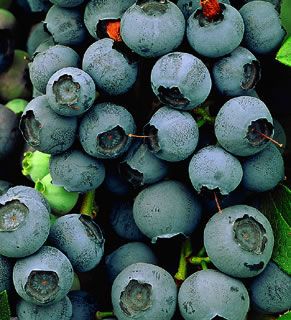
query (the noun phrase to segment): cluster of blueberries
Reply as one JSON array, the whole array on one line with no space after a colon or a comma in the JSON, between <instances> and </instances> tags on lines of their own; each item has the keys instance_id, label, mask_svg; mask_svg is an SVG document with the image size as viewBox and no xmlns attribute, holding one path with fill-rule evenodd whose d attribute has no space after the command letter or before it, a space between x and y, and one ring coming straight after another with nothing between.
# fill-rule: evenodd
<instances>
[{"instance_id":1,"label":"cluster of blueberries","mask_svg":"<svg viewBox=\"0 0 291 320\"><path fill-rule=\"evenodd\" d=\"M291 278L271 259L275 241L272 226L263 213L245 201L247 196L272 190L285 179L283 152L284 133L280 124L274 120L268 108L254 90L261 77L261 65L258 57L272 56L283 41L286 33L281 24L278 12L280 1L264 0L247 1L209 0L26 0L18 2L26 10L45 13L45 17L32 28L27 41L29 79L33 89L32 97L21 114L0 131L0 139L12 140L12 128L18 125L27 150L23 171L29 173L32 185L12 185L0 180L0 290L16 296L13 311L19 320L88 320L93 319L178 320L246 320L250 311L278 315L291 308ZM192 239L202 231L204 254L192 258L184 254L184 263L200 264L201 268L179 279L160 262L154 248L160 242L180 237ZM107 280L111 288L110 312L99 312L103 307L78 285L78 276L95 269L104 264ZM98 206L98 189L106 199L110 229L125 243L112 250L106 250L106 243L111 241L103 230L102 220L91 215L95 200ZM149 88L155 104L145 117L135 118L140 106L129 107L122 102L126 97L139 96L144 88ZM220 99L225 99L213 116L210 107ZM202 125L211 127L211 138L202 132ZM148 67L148 76L144 82L143 65ZM0 146L0 155L9 152ZM190 243L185 240L182 251ZM179 179L180 165L184 171Z\"/></svg>"}]
</instances>

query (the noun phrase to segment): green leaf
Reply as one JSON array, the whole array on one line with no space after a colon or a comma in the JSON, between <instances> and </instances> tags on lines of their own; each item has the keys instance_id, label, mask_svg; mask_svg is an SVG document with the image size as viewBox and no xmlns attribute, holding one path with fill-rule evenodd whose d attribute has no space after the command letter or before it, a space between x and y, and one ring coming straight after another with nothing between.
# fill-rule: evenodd
<instances>
[{"instance_id":1,"label":"green leaf","mask_svg":"<svg viewBox=\"0 0 291 320\"><path fill-rule=\"evenodd\" d=\"M291 191L286 185L279 184L273 191L265 193L262 197L261 205L260 208L263 214L267 217L271 224L273 229L275 242L273 251L272 258L285 273L291 275L291 249L290 251L291 243L291 219L290 215L291 211Z\"/></svg>"},{"instance_id":2,"label":"green leaf","mask_svg":"<svg viewBox=\"0 0 291 320\"><path fill-rule=\"evenodd\" d=\"M291 311L287 311L287 312L278 318L280 320L291 320Z\"/></svg>"},{"instance_id":3,"label":"green leaf","mask_svg":"<svg viewBox=\"0 0 291 320\"><path fill-rule=\"evenodd\" d=\"M1 292L0 293L0 320L10 320L11 314L8 298L7 291L3 291Z\"/></svg>"},{"instance_id":4,"label":"green leaf","mask_svg":"<svg viewBox=\"0 0 291 320\"><path fill-rule=\"evenodd\" d=\"M277 53L276 57L276 61L277 60L283 64L287 65L287 66L291 67L291 35L283 44Z\"/></svg>"},{"instance_id":5,"label":"green leaf","mask_svg":"<svg viewBox=\"0 0 291 320\"><path fill-rule=\"evenodd\" d=\"M289 0L283 0L281 6L280 15L281 21L283 26L287 32L288 35L291 35L291 21L290 17L291 7L291 1Z\"/></svg>"}]
</instances>

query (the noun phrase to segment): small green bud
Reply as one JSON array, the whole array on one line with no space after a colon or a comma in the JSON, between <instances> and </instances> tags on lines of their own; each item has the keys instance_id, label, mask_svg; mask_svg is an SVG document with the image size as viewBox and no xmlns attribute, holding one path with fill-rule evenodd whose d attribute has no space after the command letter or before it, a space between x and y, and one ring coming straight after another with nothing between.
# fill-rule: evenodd
<instances>
[{"instance_id":1,"label":"small green bud","mask_svg":"<svg viewBox=\"0 0 291 320\"><path fill-rule=\"evenodd\" d=\"M35 185L35 189L42 193L48 202L53 212L58 215L63 215L70 212L76 204L78 200L79 193L75 192L70 192L66 191L63 187L57 186L52 183L52 179L49 173L41 179L36 181Z\"/></svg>"},{"instance_id":2,"label":"small green bud","mask_svg":"<svg viewBox=\"0 0 291 320\"><path fill-rule=\"evenodd\" d=\"M43 153L38 151L29 151L24 153L24 157L22 163L22 175L27 176L34 182L41 179L49 173L49 166L50 154Z\"/></svg>"},{"instance_id":3,"label":"small green bud","mask_svg":"<svg viewBox=\"0 0 291 320\"><path fill-rule=\"evenodd\" d=\"M10 100L5 106L12 111L17 115L21 115L22 114L24 109L28 103L28 101L24 99L19 98L15 98L17 99Z\"/></svg>"}]
</instances>

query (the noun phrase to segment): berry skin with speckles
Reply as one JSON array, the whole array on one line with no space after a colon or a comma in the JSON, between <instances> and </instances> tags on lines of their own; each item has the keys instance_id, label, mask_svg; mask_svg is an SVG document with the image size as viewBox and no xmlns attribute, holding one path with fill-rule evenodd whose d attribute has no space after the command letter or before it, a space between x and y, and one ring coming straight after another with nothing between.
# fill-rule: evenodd
<instances>
[{"instance_id":1,"label":"berry skin with speckles","mask_svg":"<svg viewBox=\"0 0 291 320\"><path fill-rule=\"evenodd\" d=\"M194 12L191 15L187 21L187 25L186 32L188 41L190 45L196 52L205 57L214 58L220 57L230 53L239 46L243 38L244 32L244 22L239 12L233 7L227 4L220 3L220 8L222 8L222 12L213 20L208 20L203 14L202 10L198 9ZM221 35L228 35L222 37Z\"/></svg>"},{"instance_id":2,"label":"berry skin with speckles","mask_svg":"<svg viewBox=\"0 0 291 320\"><path fill-rule=\"evenodd\" d=\"M46 94L50 107L58 114L64 116L77 116L86 112L94 103L96 95L95 83L89 74L78 68L72 67L67 67L59 70L50 78L46 87Z\"/></svg>"},{"instance_id":3,"label":"berry skin with speckles","mask_svg":"<svg viewBox=\"0 0 291 320\"><path fill-rule=\"evenodd\" d=\"M47 306L62 300L68 293L73 283L74 274L72 266L68 258L58 249L50 246L42 246L36 253L22 259L17 260L13 269L13 282L17 293L27 302L42 306Z\"/></svg>"},{"instance_id":4,"label":"berry skin with speckles","mask_svg":"<svg viewBox=\"0 0 291 320\"><path fill-rule=\"evenodd\" d=\"M136 130L136 126L132 115L122 106L107 102L104 103L96 104L84 115L79 126L79 138L82 146L87 153L93 157L105 159L110 159L119 157L127 151L132 141L128 134L133 134Z\"/></svg>"},{"instance_id":5,"label":"berry skin with speckles","mask_svg":"<svg viewBox=\"0 0 291 320\"><path fill-rule=\"evenodd\" d=\"M44 95L35 98L28 103L20 119L20 129L26 142L35 149L41 152L49 154L56 154L64 152L71 147L75 140L77 128L77 117L63 117L54 112L50 107L46 96Z\"/></svg>"},{"instance_id":6,"label":"berry skin with speckles","mask_svg":"<svg viewBox=\"0 0 291 320\"><path fill-rule=\"evenodd\" d=\"M120 320L128 320L133 318L137 320L156 319L170 320L173 316L176 308L177 288L173 278L167 271L162 268L152 264L144 263L135 263L124 269L115 279L112 286L111 297L115 316Z\"/></svg>"},{"instance_id":7,"label":"berry skin with speckles","mask_svg":"<svg viewBox=\"0 0 291 320\"><path fill-rule=\"evenodd\" d=\"M271 142L262 135L263 134L269 137L273 137L273 121L270 112L265 104L258 98L247 96L241 96L230 99L222 106L217 115L215 121L215 134L220 145L229 152L237 156L249 156L258 153L266 147Z\"/></svg>"},{"instance_id":8,"label":"berry skin with speckles","mask_svg":"<svg viewBox=\"0 0 291 320\"><path fill-rule=\"evenodd\" d=\"M158 60L153 67L151 73L151 82L152 90L162 103L174 108L182 110L190 110L196 107L205 101L209 94L211 89L212 83L209 71L203 62L192 54L180 52L171 52Z\"/></svg>"},{"instance_id":9,"label":"berry skin with speckles","mask_svg":"<svg viewBox=\"0 0 291 320\"><path fill-rule=\"evenodd\" d=\"M226 208L212 216L205 226L204 233L204 245L207 253L215 267L222 272L233 277L244 278L257 276L264 270L270 259L272 254L274 242L274 235L270 223L267 219L261 212L254 208L246 205L237 205Z\"/></svg>"},{"instance_id":10,"label":"berry skin with speckles","mask_svg":"<svg viewBox=\"0 0 291 320\"><path fill-rule=\"evenodd\" d=\"M122 17L121 22L121 36L126 45L137 54L143 57L148 58L158 57L175 50L183 41L185 30L185 20L183 15L179 8L171 1L159 1L152 0L148 1L138 1L128 9L126 11Z\"/></svg>"},{"instance_id":11,"label":"berry skin with speckles","mask_svg":"<svg viewBox=\"0 0 291 320\"><path fill-rule=\"evenodd\" d=\"M194 151L197 145L199 136L199 132L197 124L195 120L189 112L177 110L168 106L164 106L156 111L144 128L144 134L149 137L144 141L148 146L150 151L154 153L155 156L163 160L171 162L176 162L187 159Z\"/></svg>"},{"instance_id":12,"label":"berry skin with speckles","mask_svg":"<svg viewBox=\"0 0 291 320\"><path fill-rule=\"evenodd\" d=\"M178 295L178 303L181 314L185 320L212 320L217 319L240 320L244 320L249 309L250 301L248 292L245 286L240 280L232 278L225 274L216 270L209 269L196 272L188 277L181 285Z\"/></svg>"}]
</instances>

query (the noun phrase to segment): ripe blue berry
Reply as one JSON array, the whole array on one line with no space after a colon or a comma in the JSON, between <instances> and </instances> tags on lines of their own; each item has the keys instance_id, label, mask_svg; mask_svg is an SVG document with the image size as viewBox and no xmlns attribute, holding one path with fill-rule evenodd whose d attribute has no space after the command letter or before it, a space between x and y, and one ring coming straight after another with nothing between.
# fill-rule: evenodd
<instances>
[{"instance_id":1,"label":"ripe blue berry","mask_svg":"<svg viewBox=\"0 0 291 320\"><path fill-rule=\"evenodd\" d=\"M152 319L159 319L168 320L172 319L176 308L177 290L176 285L171 275L165 270L155 265L144 263L137 263L129 266L122 271L115 279L112 286L111 294L114 313L119 320L128 320L133 318L137 320Z\"/></svg>"},{"instance_id":2,"label":"ripe blue berry","mask_svg":"<svg viewBox=\"0 0 291 320\"><path fill-rule=\"evenodd\" d=\"M278 13L275 8L272 4L265 1L251 1L243 6L239 11L243 19L245 26L245 31L243 41L244 46L245 46L255 54L266 54L274 52L279 46L285 37L286 33L281 24L280 18Z\"/></svg>"},{"instance_id":3,"label":"ripe blue berry","mask_svg":"<svg viewBox=\"0 0 291 320\"><path fill-rule=\"evenodd\" d=\"M50 37L50 35L47 31L46 33L43 22L38 22L40 23L35 24L30 31L26 44L27 51L30 57L32 57L35 51L39 45Z\"/></svg>"},{"instance_id":4,"label":"ripe blue berry","mask_svg":"<svg viewBox=\"0 0 291 320\"><path fill-rule=\"evenodd\" d=\"M191 114L185 111L180 111L166 106L159 108L144 127L144 134L149 137L145 140L148 146L150 151L154 153L154 155L161 159L171 162L175 162L184 160L190 156L194 151L198 142L199 133L197 124Z\"/></svg>"},{"instance_id":5,"label":"ripe blue berry","mask_svg":"<svg viewBox=\"0 0 291 320\"><path fill-rule=\"evenodd\" d=\"M121 18L124 13L129 7L135 3L135 0L126 0L128 1L120 0L109 0L105 1L95 0L89 0L86 6L84 14L84 22L89 32L93 38L97 39L101 39L105 37L109 37L106 29L108 22L118 22Z\"/></svg>"},{"instance_id":6,"label":"ripe blue berry","mask_svg":"<svg viewBox=\"0 0 291 320\"><path fill-rule=\"evenodd\" d=\"M228 207L217 213L208 221L204 230L204 244L206 251L209 256L212 263L222 272L234 277L254 277L263 271L271 258L274 242L273 232L270 224L266 217L259 211L252 207L245 205L235 205L237 206Z\"/></svg>"},{"instance_id":7,"label":"ripe blue berry","mask_svg":"<svg viewBox=\"0 0 291 320\"><path fill-rule=\"evenodd\" d=\"M138 1L128 9L126 11L123 15L121 21L121 35L123 40L127 46L142 57L158 57L175 50L182 42L185 31L185 20L183 15L179 8L171 1L161 1L149 0L147 1Z\"/></svg>"},{"instance_id":8,"label":"ripe blue berry","mask_svg":"<svg viewBox=\"0 0 291 320\"><path fill-rule=\"evenodd\" d=\"M48 0L52 3L60 7L70 8L75 7L80 5L85 1L83 0Z\"/></svg>"},{"instance_id":9,"label":"ripe blue berry","mask_svg":"<svg viewBox=\"0 0 291 320\"><path fill-rule=\"evenodd\" d=\"M0 240L1 244L0 249L0 254L9 257L24 257L32 254L38 250L44 243L47 239L49 233L50 225L49 212L45 205L39 199L41 196L37 191L32 188L28 187L18 188L14 187L9 190L3 195L0 198ZM34 196L35 192L39 195ZM29 191L30 188L32 192Z\"/></svg>"},{"instance_id":10,"label":"ripe blue berry","mask_svg":"<svg viewBox=\"0 0 291 320\"><path fill-rule=\"evenodd\" d=\"M84 215L76 214L67 214L57 219L55 223L52 225L49 236L49 240L51 244L63 252L68 258L76 271L84 272L95 268L102 258L104 251L104 239L100 228L94 221Z\"/></svg>"},{"instance_id":11,"label":"ripe blue berry","mask_svg":"<svg viewBox=\"0 0 291 320\"><path fill-rule=\"evenodd\" d=\"M55 42L62 45L74 46L75 45L81 45L85 40L87 35L87 31L84 24L83 20L83 16L81 12L78 8L64 8L53 4L48 11L46 17L44 21L45 26L48 31L52 36Z\"/></svg>"},{"instance_id":12,"label":"ripe blue berry","mask_svg":"<svg viewBox=\"0 0 291 320\"><path fill-rule=\"evenodd\" d=\"M17 260L13 269L13 283L18 294L26 301L40 306L53 304L63 299L69 291L72 285L74 275L72 266L69 260L61 251L56 248L48 246L42 246L39 251L25 258Z\"/></svg>"},{"instance_id":13,"label":"ripe blue berry","mask_svg":"<svg viewBox=\"0 0 291 320\"><path fill-rule=\"evenodd\" d=\"M212 71L213 78L215 86L222 95L233 96L246 95L247 91L255 87L261 76L261 70L259 61L256 58L250 51L242 47L238 47L228 55L220 59L214 63Z\"/></svg>"},{"instance_id":14,"label":"ripe blue berry","mask_svg":"<svg viewBox=\"0 0 291 320\"><path fill-rule=\"evenodd\" d=\"M133 202L129 200L118 200L118 199L114 201L110 210L110 223L112 228L118 236L119 236L130 241L140 241L145 239L144 234L140 231L135 222L133 216Z\"/></svg>"},{"instance_id":15,"label":"ripe blue berry","mask_svg":"<svg viewBox=\"0 0 291 320\"><path fill-rule=\"evenodd\" d=\"M50 172L52 179L53 184L64 187L65 190L70 191L84 193L97 188L101 185L104 180L105 176L105 169L103 163L99 160L90 156L87 154L79 150L74 150L70 150L65 152L51 157L49 166Z\"/></svg>"},{"instance_id":16,"label":"ripe blue berry","mask_svg":"<svg viewBox=\"0 0 291 320\"><path fill-rule=\"evenodd\" d=\"M216 270L207 269L196 272L187 278L181 285L178 295L178 303L181 314L185 320L212 320L216 319L239 320L244 320L248 311L250 302L248 292L246 288L242 282Z\"/></svg>"},{"instance_id":17,"label":"ripe blue berry","mask_svg":"<svg viewBox=\"0 0 291 320\"><path fill-rule=\"evenodd\" d=\"M180 182L171 180L156 183L147 187L138 194L134 201L133 210L134 219L139 229L149 238L150 238L154 244L158 238L170 238L179 234L182 234L186 236L190 235L195 229L200 221L201 215L201 206L193 192Z\"/></svg>"},{"instance_id":18,"label":"ripe blue berry","mask_svg":"<svg viewBox=\"0 0 291 320\"><path fill-rule=\"evenodd\" d=\"M69 298L66 297L61 300L51 305L45 306L40 306L26 301L22 299L17 303L16 308L16 313L19 320L31 320L33 319L52 320L56 319L61 320L71 320L72 314L72 304Z\"/></svg>"},{"instance_id":19,"label":"ripe blue berry","mask_svg":"<svg viewBox=\"0 0 291 320\"><path fill-rule=\"evenodd\" d=\"M76 116L84 113L93 105L96 95L96 90L94 81L88 74L79 68L71 67L67 67L59 70L50 78L46 87L46 95L50 106L57 114L65 116Z\"/></svg>"},{"instance_id":20,"label":"ripe blue berry","mask_svg":"<svg viewBox=\"0 0 291 320\"><path fill-rule=\"evenodd\" d=\"M178 52L172 52L160 58L153 67L151 74L151 84L153 91L160 101L171 107L183 110L190 110L196 107L200 104L203 103L209 94L211 89L211 80L209 71L203 62L196 57L188 53Z\"/></svg>"},{"instance_id":21,"label":"ripe blue berry","mask_svg":"<svg viewBox=\"0 0 291 320\"><path fill-rule=\"evenodd\" d=\"M116 277L120 272L131 264L143 262L144 263L148 263L156 265L158 264L157 258L152 250L145 244L141 242L131 242L125 244L121 246L105 257L105 262L107 275L110 282L113 282Z\"/></svg>"},{"instance_id":22,"label":"ripe blue berry","mask_svg":"<svg viewBox=\"0 0 291 320\"><path fill-rule=\"evenodd\" d=\"M119 169L121 173L121 175L135 187L141 186L145 184L151 184L157 182L161 180L167 175L168 171L168 166L166 162L162 160L157 157L151 152L146 144L140 141L137 141L132 144L124 159L123 159L119 165Z\"/></svg>"},{"instance_id":23,"label":"ripe blue berry","mask_svg":"<svg viewBox=\"0 0 291 320\"><path fill-rule=\"evenodd\" d=\"M77 119L74 117L64 117L59 115L52 110L48 104L47 97L43 95L35 98L28 103L20 119L20 129L24 138L29 145L39 151L50 154L57 154L65 151L71 147L75 139L77 128Z\"/></svg>"},{"instance_id":24,"label":"ripe blue berry","mask_svg":"<svg viewBox=\"0 0 291 320\"><path fill-rule=\"evenodd\" d=\"M263 272L252 280L249 287L250 293L251 303L254 309L256 309L263 313L271 314L276 313L281 313L290 309L291 307L291 301L290 297L291 287L291 280L290 276L280 269L274 262L270 261Z\"/></svg>"},{"instance_id":25,"label":"ripe blue berry","mask_svg":"<svg viewBox=\"0 0 291 320\"><path fill-rule=\"evenodd\" d=\"M202 191L203 186L209 190L219 189L221 195L226 195L235 189L241 181L243 175L243 171L240 162L234 156L227 152L223 148L216 146L208 146L201 149L196 153L193 156L189 164L189 176L192 184L196 191L198 192Z\"/></svg>"},{"instance_id":26,"label":"ripe blue berry","mask_svg":"<svg viewBox=\"0 0 291 320\"><path fill-rule=\"evenodd\" d=\"M186 30L188 42L194 50L203 56L214 58L223 56L230 53L237 47L238 47L242 40L244 32L244 22L239 12L233 7L227 4L220 3L220 7L222 11L216 19L212 21L207 19L203 14L202 10L199 9L192 13L187 22L187 26ZM226 35L228 36L221 36Z\"/></svg>"},{"instance_id":27,"label":"ripe blue berry","mask_svg":"<svg viewBox=\"0 0 291 320\"><path fill-rule=\"evenodd\" d=\"M128 135L129 134L135 133L136 128L133 117L124 107L108 102L95 104L84 116L79 126L79 138L83 148L90 155L94 157L106 159L119 157L128 150L132 140Z\"/></svg>"},{"instance_id":28,"label":"ripe blue berry","mask_svg":"<svg viewBox=\"0 0 291 320\"><path fill-rule=\"evenodd\" d=\"M53 45L43 51L38 53L34 56L32 62L28 63L29 68L29 72L31 81L34 87L40 92L45 93L47 84L50 78L54 73L62 68L67 67L78 67L79 61L79 56L74 50L69 47L61 45Z\"/></svg>"},{"instance_id":29,"label":"ripe blue berry","mask_svg":"<svg viewBox=\"0 0 291 320\"><path fill-rule=\"evenodd\" d=\"M243 172L242 185L247 189L253 191L260 192L264 192L273 189L278 183L284 179L284 161L280 152L276 146L270 143L268 146L258 153L254 155L249 157L242 162Z\"/></svg>"},{"instance_id":30,"label":"ripe blue berry","mask_svg":"<svg viewBox=\"0 0 291 320\"><path fill-rule=\"evenodd\" d=\"M117 95L125 93L133 86L137 78L138 66L137 62L131 61L127 54L120 50L113 40L108 38L104 38L95 42L89 46L83 56L82 69L92 77L98 89L109 95Z\"/></svg>"},{"instance_id":31,"label":"ripe blue berry","mask_svg":"<svg viewBox=\"0 0 291 320\"><path fill-rule=\"evenodd\" d=\"M269 142L262 134L272 137L273 133L273 122L271 114L265 104L258 98L246 96L241 96L230 99L222 106L217 115L215 121L215 134L220 145L232 154L240 156L247 156L252 155L264 149Z\"/></svg>"}]
</instances>

